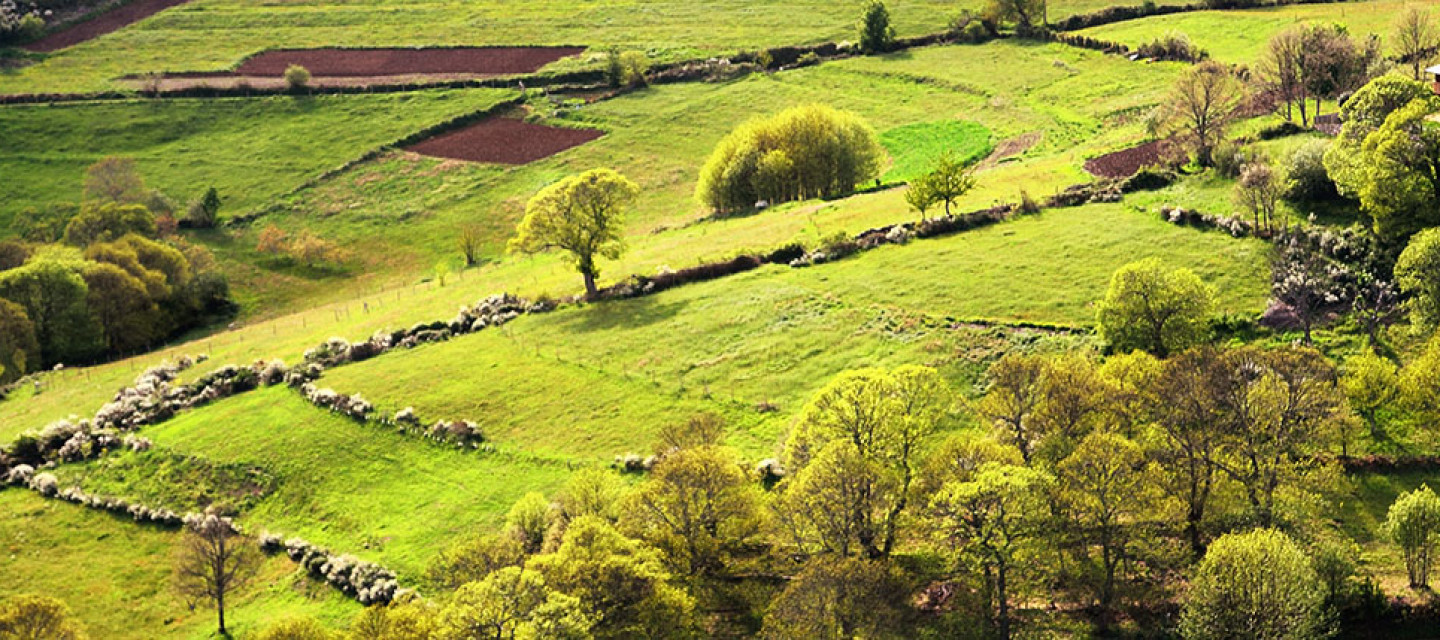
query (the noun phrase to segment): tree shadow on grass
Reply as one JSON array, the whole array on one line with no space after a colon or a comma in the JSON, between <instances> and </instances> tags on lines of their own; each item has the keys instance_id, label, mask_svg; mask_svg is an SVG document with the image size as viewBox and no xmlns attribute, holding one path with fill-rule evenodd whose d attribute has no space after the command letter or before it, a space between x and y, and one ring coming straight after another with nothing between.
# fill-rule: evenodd
<instances>
[{"instance_id":1,"label":"tree shadow on grass","mask_svg":"<svg viewBox=\"0 0 1440 640\"><path fill-rule=\"evenodd\" d=\"M586 333L618 329L635 329L671 319L684 310L690 304L685 301L660 302L654 295L644 297L602 302L590 304L569 315L560 324L561 328L573 333Z\"/></svg>"}]
</instances>

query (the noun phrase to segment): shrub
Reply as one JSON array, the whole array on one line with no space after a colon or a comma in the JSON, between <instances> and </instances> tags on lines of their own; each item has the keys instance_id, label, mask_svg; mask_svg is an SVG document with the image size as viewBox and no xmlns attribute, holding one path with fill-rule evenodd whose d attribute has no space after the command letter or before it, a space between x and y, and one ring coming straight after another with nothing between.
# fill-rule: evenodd
<instances>
[{"instance_id":1,"label":"shrub","mask_svg":"<svg viewBox=\"0 0 1440 640\"><path fill-rule=\"evenodd\" d=\"M787 109L772 117L753 120L742 125L721 140L704 165L697 188L696 197L718 213L748 209L763 201L774 203L817 197L834 197L853 190L856 185L877 178L884 152L873 129L856 115L817 104Z\"/></svg>"},{"instance_id":2,"label":"shrub","mask_svg":"<svg viewBox=\"0 0 1440 640\"><path fill-rule=\"evenodd\" d=\"M970 20L960 32L960 40L967 43L977 44L982 43L990 39L991 35L989 31L980 20Z\"/></svg>"},{"instance_id":3,"label":"shrub","mask_svg":"<svg viewBox=\"0 0 1440 640\"><path fill-rule=\"evenodd\" d=\"M645 53L638 51L627 51L619 54L619 62L621 73L620 80L623 85L629 87L641 87L647 84L647 73L651 64Z\"/></svg>"},{"instance_id":4,"label":"shrub","mask_svg":"<svg viewBox=\"0 0 1440 640\"><path fill-rule=\"evenodd\" d=\"M1410 586L1414 588L1428 588L1429 571L1432 565L1437 533L1440 533L1440 498L1426 485L1422 485L1419 489L1400 495L1390 507L1384 525L1384 531L1403 551Z\"/></svg>"},{"instance_id":5,"label":"shrub","mask_svg":"<svg viewBox=\"0 0 1440 640\"><path fill-rule=\"evenodd\" d=\"M203 195L189 206L185 218L187 225L196 228L213 228L218 221L218 217L221 201L217 191L214 187L210 187Z\"/></svg>"},{"instance_id":6,"label":"shrub","mask_svg":"<svg viewBox=\"0 0 1440 640\"><path fill-rule=\"evenodd\" d=\"M1216 145L1212 153L1213 166L1220 175L1233 179L1239 177L1244 166L1250 162L1251 158L1244 148L1232 141L1223 141Z\"/></svg>"},{"instance_id":7,"label":"shrub","mask_svg":"<svg viewBox=\"0 0 1440 640\"><path fill-rule=\"evenodd\" d=\"M1039 203L1031 197L1028 191L1022 189L1020 193L1020 201L1017 209L1020 214L1035 214L1041 212L1041 207Z\"/></svg>"},{"instance_id":8,"label":"shrub","mask_svg":"<svg viewBox=\"0 0 1440 640\"><path fill-rule=\"evenodd\" d=\"M1272 529L1263 529L1241 534L1228 534L1215 541L1196 570L1180 619L1180 633L1188 639L1229 638L1317 638L1327 636L1323 603L1324 595L1316 586L1318 578L1305 555L1286 535Z\"/></svg>"},{"instance_id":9,"label":"shrub","mask_svg":"<svg viewBox=\"0 0 1440 640\"><path fill-rule=\"evenodd\" d=\"M1208 53L1201 49L1191 41L1187 35L1177 32L1171 32L1157 39L1139 46L1136 51L1139 56L1162 61L1197 62L1208 59Z\"/></svg>"},{"instance_id":10,"label":"shrub","mask_svg":"<svg viewBox=\"0 0 1440 640\"><path fill-rule=\"evenodd\" d=\"M288 88L293 91L297 91L305 89L308 85L311 79L311 75L307 68L300 65L291 64L287 67L282 76Z\"/></svg>"},{"instance_id":11,"label":"shrub","mask_svg":"<svg viewBox=\"0 0 1440 640\"><path fill-rule=\"evenodd\" d=\"M1286 197L1292 200L1314 202L1336 198L1338 194L1335 183L1330 177L1323 161L1330 144L1329 140L1317 140L1307 142L1294 150L1284 162L1285 172L1290 181Z\"/></svg>"}]
</instances>

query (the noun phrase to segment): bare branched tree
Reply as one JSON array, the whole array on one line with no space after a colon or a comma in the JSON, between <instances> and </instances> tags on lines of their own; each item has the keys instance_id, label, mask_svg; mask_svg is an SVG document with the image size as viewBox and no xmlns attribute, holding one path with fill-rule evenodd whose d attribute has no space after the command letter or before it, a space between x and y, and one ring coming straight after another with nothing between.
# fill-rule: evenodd
<instances>
[{"instance_id":1,"label":"bare branched tree","mask_svg":"<svg viewBox=\"0 0 1440 640\"><path fill-rule=\"evenodd\" d=\"M245 585L255 574L259 565L258 548L241 534L230 519L212 513L187 519L185 535L177 555L175 580L177 590L187 598L192 609L199 603L214 604L218 617L218 633L227 635L225 624L225 605L227 596Z\"/></svg>"}]
</instances>

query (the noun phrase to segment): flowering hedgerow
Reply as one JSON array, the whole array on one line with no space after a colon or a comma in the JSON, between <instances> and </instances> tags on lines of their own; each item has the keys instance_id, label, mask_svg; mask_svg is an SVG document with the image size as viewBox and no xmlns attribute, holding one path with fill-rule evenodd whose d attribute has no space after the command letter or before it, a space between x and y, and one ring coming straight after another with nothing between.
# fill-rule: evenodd
<instances>
[{"instance_id":1,"label":"flowering hedgerow","mask_svg":"<svg viewBox=\"0 0 1440 640\"><path fill-rule=\"evenodd\" d=\"M291 560L299 564L310 574L325 581L365 605L388 603L405 590L399 588L394 572L373 563L360 560L352 556L337 554L299 538L291 538L281 543L279 536L267 532L260 537L259 543L262 551L273 554L283 550Z\"/></svg>"}]
</instances>

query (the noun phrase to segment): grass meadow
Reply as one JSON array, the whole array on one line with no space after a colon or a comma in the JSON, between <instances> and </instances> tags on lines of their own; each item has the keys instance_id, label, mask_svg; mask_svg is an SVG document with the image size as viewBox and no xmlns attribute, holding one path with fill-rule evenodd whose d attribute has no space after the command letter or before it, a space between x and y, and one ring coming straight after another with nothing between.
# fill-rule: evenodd
<instances>
[{"instance_id":1,"label":"grass meadow","mask_svg":"<svg viewBox=\"0 0 1440 640\"><path fill-rule=\"evenodd\" d=\"M302 0L279 3L257 3L244 0L195 0L103 37L39 59L29 67L0 71L0 93L40 93L124 88L117 77L148 72L229 70L246 57L265 49L334 46L399 46L562 45L591 47L588 54L550 66L555 69L595 68L609 47L641 50L657 61L696 59L778 46L856 40L862 0L809 0L781 3L758 0L728 0L701 3L670 0L536 0L520 3L504 0L461 1L457 0ZM980 9L981 0L893 0L887 5L900 37L940 32L964 9ZM1115 3L1109 0L1055 0L1048 9L1052 19L1093 11Z\"/></svg>"},{"instance_id":2,"label":"grass meadow","mask_svg":"<svg viewBox=\"0 0 1440 640\"><path fill-rule=\"evenodd\" d=\"M0 490L0 600L19 594L45 594L64 600L92 638L212 638L215 613L202 607L192 610L170 589L173 557L180 534L65 502L43 498L27 490ZM344 626L362 609L358 604L326 585L311 582L285 557L267 559L256 578L256 587L244 591L227 611L227 624L240 637L257 631L273 620L294 616L313 616L331 625Z\"/></svg>"},{"instance_id":3,"label":"grass meadow","mask_svg":"<svg viewBox=\"0 0 1440 640\"><path fill-rule=\"evenodd\" d=\"M1229 63L1253 64L1258 61L1270 36L1292 25L1306 23L1321 24L1332 23L1344 25L1352 35L1377 34L1388 41L1394 23L1406 8L1413 5L1423 7L1435 14L1440 8L1433 4L1402 0L1369 0L1364 2L1344 2L1329 4L1311 4L1239 10L1207 11L1167 16L1156 16L1097 27L1076 32L1089 37L1137 46L1174 32L1183 33L1217 60Z\"/></svg>"}]
</instances>

